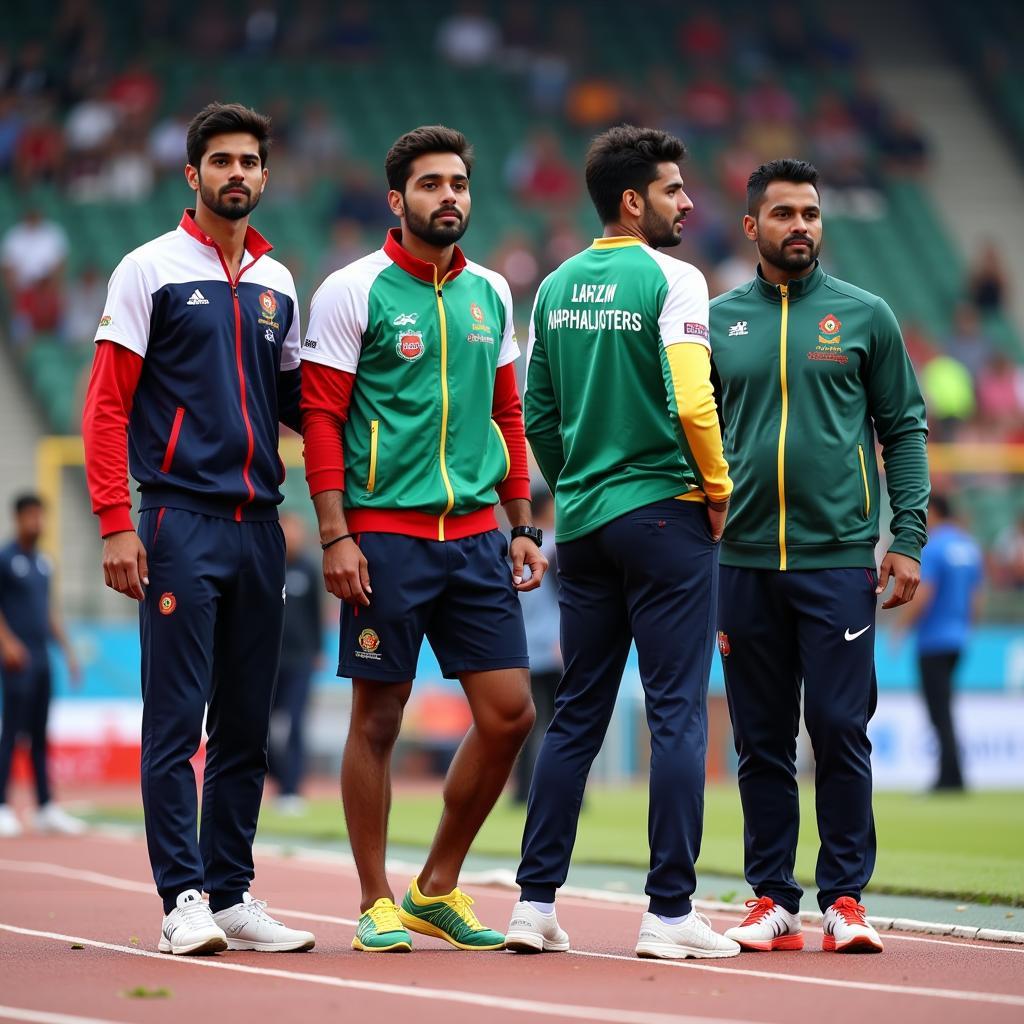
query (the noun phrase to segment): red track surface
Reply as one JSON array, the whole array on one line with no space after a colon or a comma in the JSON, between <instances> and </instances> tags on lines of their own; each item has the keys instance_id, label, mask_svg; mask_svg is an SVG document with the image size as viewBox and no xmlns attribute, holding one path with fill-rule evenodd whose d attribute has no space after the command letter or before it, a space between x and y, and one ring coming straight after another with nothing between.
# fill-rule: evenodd
<instances>
[{"instance_id":1,"label":"red track surface","mask_svg":"<svg viewBox=\"0 0 1024 1024\"><path fill-rule=\"evenodd\" d=\"M801 953L747 954L726 961L641 962L631 955L640 917L636 908L572 898L559 900L559 918L573 940L574 953L533 956L462 952L418 935L413 955L374 956L349 950L359 896L353 869L342 863L258 855L256 895L270 900L270 912L317 933L317 950L307 954L230 953L206 958L173 958L154 954L161 916L142 841L93 836L84 839L24 838L0 843L0 1019L59 1020L39 1012L104 1022L263 1021L297 1024L301 1021L370 1019L459 1022L545 1020L618 1021L635 1024L826 1021L832 1024L983 1022L993 1024L1024 1021L1024 949L885 933L886 952L879 956L842 956L820 952L820 930L807 929L807 948ZM473 887L480 919L498 928L504 927L515 896L506 890ZM170 989L170 998L139 1000L123 994L138 987ZM715 915L712 923L724 929L737 918ZM395 877L394 888L400 894L409 880Z\"/></svg>"}]
</instances>

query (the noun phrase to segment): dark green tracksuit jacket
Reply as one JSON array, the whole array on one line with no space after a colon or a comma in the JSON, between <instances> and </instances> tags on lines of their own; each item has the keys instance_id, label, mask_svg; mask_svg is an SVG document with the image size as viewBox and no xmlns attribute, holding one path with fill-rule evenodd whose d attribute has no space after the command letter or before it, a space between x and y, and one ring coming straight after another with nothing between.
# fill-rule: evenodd
<instances>
[{"instance_id":1,"label":"dark green tracksuit jacket","mask_svg":"<svg viewBox=\"0 0 1024 1024\"><path fill-rule=\"evenodd\" d=\"M783 570L872 567L879 530L879 479L875 458L874 431L881 445L891 509L894 540L889 550L918 559L926 540L926 513L929 493L924 402L894 314L883 299L826 274L818 264L812 273L785 286L772 285L758 272L754 280L712 300L710 314L712 353L724 423L724 448L735 490L721 551L722 565Z\"/></svg>"}]
</instances>

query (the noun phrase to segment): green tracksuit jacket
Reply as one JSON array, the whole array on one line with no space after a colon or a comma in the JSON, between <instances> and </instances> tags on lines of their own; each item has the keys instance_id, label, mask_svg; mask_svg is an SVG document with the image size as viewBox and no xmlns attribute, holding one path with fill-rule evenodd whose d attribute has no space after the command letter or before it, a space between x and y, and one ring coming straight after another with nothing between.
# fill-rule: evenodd
<instances>
[{"instance_id":1,"label":"green tracksuit jacket","mask_svg":"<svg viewBox=\"0 0 1024 1024\"><path fill-rule=\"evenodd\" d=\"M879 535L879 480L875 456L875 432L881 445L892 515L893 551L918 559L926 538L926 513L929 493L924 402L894 314L883 299L826 274L818 265L810 275L783 286L771 285L759 272L752 281L712 300L710 314L712 357L719 384L725 451L735 489L720 558L723 565L784 570L875 566L874 547Z\"/></svg>"}]
</instances>

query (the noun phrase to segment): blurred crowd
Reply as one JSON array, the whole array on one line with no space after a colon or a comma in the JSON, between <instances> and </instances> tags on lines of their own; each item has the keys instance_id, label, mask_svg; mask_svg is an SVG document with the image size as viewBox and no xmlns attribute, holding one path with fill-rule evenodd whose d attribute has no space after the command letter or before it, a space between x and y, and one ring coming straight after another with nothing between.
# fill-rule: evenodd
<instances>
[{"instance_id":1,"label":"blurred crowd","mask_svg":"<svg viewBox=\"0 0 1024 1024\"><path fill-rule=\"evenodd\" d=\"M864 65L849 10L827 6L816 19L792 1L737 8L727 19L710 6L695 8L652 2L650 19L621 52L649 39L641 61L609 63L617 20L611 3L457 3L446 14L403 29L405 6L385 25L373 5L360 0L332 6L321 0L252 0L232 8L213 3L190 15L168 0L147 0L133 9L134 25L113 24L115 5L63 0L44 38L0 49L0 186L15 198L0 226L0 265L7 297L7 334L13 346L26 350L39 337L86 352L102 310L109 267L69 256L77 240L32 201L36 186L45 185L69 204L149 202L182 173L187 120L213 96L202 75L170 99L162 70L176 51L186 52L198 69L226 58L250 61L255 76L272 61L319 62L328 67L364 67L384 76L392 62L418 61L428 88L431 67L500 72L520 99L531 129L507 140L501 174L513 212L496 235L473 234L471 250L508 278L522 316L542 276L587 243L587 205L579 157L589 136L617 120L655 124L679 134L692 150L685 181L697 207L678 255L702 267L714 295L750 278L754 260L738 226L748 172L763 160L790 153L812 159L822 171L826 215L869 219L885 217L885 182L926 173L929 143L908 113L884 102ZM376 246L390 221L378 166L358 147L359 110L343 117L320 97L295 95L284 86L262 106L274 117L273 182L267 204L315 204L323 235L308 266L304 253L285 250L307 302L311 289L330 272ZM1005 306L1010 278L998 248L989 244L975 255L947 329L937 335L905 322L907 341L928 397L934 439L1024 441L1024 369L990 338L987 325ZM1017 556L1016 585L1024 586L1024 568ZM399 49L394 42L403 31L411 36ZM125 32L136 41L125 57Z\"/></svg>"}]
</instances>

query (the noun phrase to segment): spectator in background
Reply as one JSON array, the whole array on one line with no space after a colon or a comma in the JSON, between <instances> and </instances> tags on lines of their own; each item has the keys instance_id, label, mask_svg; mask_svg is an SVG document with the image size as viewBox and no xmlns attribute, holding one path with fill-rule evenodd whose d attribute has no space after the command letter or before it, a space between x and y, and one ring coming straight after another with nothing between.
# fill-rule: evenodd
<instances>
[{"instance_id":1,"label":"spectator in background","mask_svg":"<svg viewBox=\"0 0 1024 1024\"><path fill-rule=\"evenodd\" d=\"M450 64L469 68L482 66L490 63L497 57L501 44L501 31L497 23L483 12L480 4L468 0L460 5L460 10L443 21L438 31L436 43L439 55Z\"/></svg>"},{"instance_id":2,"label":"spectator in background","mask_svg":"<svg viewBox=\"0 0 1024 1024\"><path fill-rule=\"evenodd\" d=\"M186 138L189 116L180 109L167 115L156 122L148 136L148 150L149 156L157 172L162 174L180 170L181 154L186 146Z\"/></svg>"},{"instance_id":3,"label":"spectator in background","mask_svg":"<svg viewBox=\"0 0 1024 1024\"><path fill-rule=\"evenodd\" d=\"M924 135L912 118L900 111L890 111L883 124L878 144L880 154L885 163L887 171L890 175L911 177L920 175L926 166L928 155L928 146Z\"/></svg>"},{"instance_id":4,"label":"spectator in background","mask_svg":"<svg viewBox=\"0 0 1024 1024\"><path fill-rule=\"evenodd\" d=\"M107 285L106 278L100 274L95 264L90 263L85 265L78 276L70 283L66 294L62 332L65 341L72 346L91 346L97 325L103 313L107 294Z\"/></svg>"},{"instance_id":5,"label":"spectator in background","mask_svg":"<svg viewBox=\"0 0 1024 1024\"><path fill-rule=\"evenodd\" d=\"M954 312L952 329L946 341L945 348L948 353L967 368L973 379L977 381L984 366L991 354L991 342L985 335L976 309L971 303L963 302L958 305Z\"/></svg>"},{"instance_id":6,"label":"spectator in background","mask_svg":"<svg viewBox=\"0 0 1024 1024\"><path fill-rule=\"evenodd\" d=\"M351 263L365 255L366 245L360 223L350 219L338 219L332 225L329 246L322 259L317 274L317 287L331 273Z\"/></svg>"},{"instance_id":7,"label":"spectator in background","mask_svg":"<svg viewBox=\"0 0 1024 1024\"><path fill-rule=\"evenodd\" d=\"M969 372L965 366L948 354L942 354L928 361L920 375L921 388L925 396L932 441L953 441L958 424L971 419L975 412L976 406L973 383Z\"/></svg>"},{"instance_id":8,"label":"spectator in background","mask_svg":"<svg viewBox=\"0 0 1024 1024\"><path fill-rule=\"evenodd\" d=\"M269 772L280 788L275 806L284 814L302 813L303 805L299 792L305 766L304 724L313 674L323 663L323 622L322 577L320 566L309 558L307 531L303 520L295 513L286 513L280 518L286 544L286 598L280 666L270 729Z\"/></svg>"},{"instance_id":9,"label":"spectator in background","mask_svg":"<svg viewBox=\"0 0 1024 1024\"><path fill-rule=\"evenodd\" d=\"M904 606L899 628L914 629L921 684L930 719L936 734L940 753L938 776L932 788L936 791L956 791L965 788L952 713L953 676L968 641L971 624L977 618L981 602L982 556L978 544L955 519L948 499L942 494L932 493L928 515L929 541L922 553L920 586L915 601Z\"/></svg>"},{"instance_id":10,"label":"spectator in background","mask_svg":"<svg viewBox=\"0 0 1024 1024\"><path fill-rule=\"evenodd\" d=\"M294 151L302 165L317 179L336 177L342 159L347 149L347 141L341 127L324 102L315 101L306 105L302 119L295 133Z\"/></svg>"},{"instance_id":11,"label":"spectator in background","mask_svg":"<svg viewBox=\"0 0 1024 1024\"><path fill-rule=\"evenodd\" d=\"M28 188L42 182L56 182L59 178L65 155L63 133L56 121L50 104L41 102L30 107L19 135L14 155L13 170L16 181L22 188Z\"/></svg>"},{"instance_id":12,"label":"spectator in background","mask_svg":"<svg viewBox=\"0 0 1024 1024\"><path fill-rule=\"evenodd\" d=\"M20 221L8 229L0 243L0 263L8 293L16 297L22 291L54 275L62 272L69 248L66 234L59 224L45 219L38 208L29 205Z\"/></svg>"},{"instance_id":13,"label":"spectator in background","mask_svg":"<svg viewBox=\"0 0 1024 1024\"><path fill-rule=\"evenodd\" d=\"M371 60L378 52L378 36L374 20L368 5L360 0L356 0L340 6L337 22L329 35L331 52L337 58L356 63Z\"/></svg>"},{"instance_id":14,"label":"spectator in background","mask_svg":"<svg viewBox=\"0 0 1024 1024\"><path fill-rule=\"evenodd\" d=\"M682 95L682 108L693 132L707 137L716 138L726 131L733 121L736 107L736 98L733 90L716 68L706 66L689 82Z\"/></svg>"},{"instance_id":15,"label":"spectator in background","mask_svg":"<svg viewBox=\"0 0 1024 1024\"><path fill-rule=\"evenodd\" d=\"M540 484L533 489L532 502L535 525L543 530L545 538L542 550L549 562L548 584L531 593L520 596L530 658L530 682L536 713L534 726L522 749L515 768L513 801L526 805L534 768L544 735L553 718L555 695L562 673L562 659L560 643L560 618L557 597L557 570L555 552L554 499L544 484Z\"/></svg>"},{"instance_id":16,"label":"spectator in background","mask_svg":"<svg viewBox=\"0 0 1024 1024\"><path fill-rule=\"evenodd\" d=\"M993 355L979 374L977 392L978 404L1001 437L1018 425L1024 413L1024 371L1005 354L1000 352Z\"/></svg>"},{"instance_id":17,"label":"spectator in background","mask_svg":"<svg viewBox=\"0 0 1024 1024\"><path fill-rule=\"evenodd\" d=\"M538 130L522 146L513 151L506 164L505 173L507 183L513 188L521 202L532 205L566 206L574 203L578 194L577 176L563 155L558 137L552 130Z\"/></svg>"},{"instance_id":18,"label":"spectator in background","mask_svg":"<svg viewBox=\"0 0 1024 1024\"><path fill-rule=\"evenodd\" d=\"M504 237L499 247L491 254L488 265L492 267L506 279L514 298L528 298L532 302L532 291L538 279L541 269L535 254L535 247L528 236L521 229L515 228Z\"/></svg>"},{"instance_id":19,"label":"spectator in background","mask_svg":"<svg viewBox=\"0 0 1024 1024\"><path fill-rule=\"evenodd\" d=\"M980 247L970 269L968 277L968 288L971 301L980 314L984 315L1002 312L1006 300L1009 282L1009 276L1006 270L1002 254L996 244L991 241L984 241Z\"/></svg>"},{"instance_id":20,"label":"spectator in background","mask_svg":"<svg viewBox=\"0 0 1024 1024\"><path fill-rule=\"evenodd\" d=\"M6 90L23 100L31 100L44 98L52 94L56 85L56 80L47 63L45 45L40 41L31 41L22 46L4 84Z\"/></svg>"},{"instance_id":21,"label":"spectator in background","mask_svg":"<svg viewBox=\"0 0 1024 1024\"><path fill-rule=\"evenodd\" d=\"M701 9L694 13L678 30L678 44L683 57L689 62L720 63L726 58L729 45L728 35L717 15L709 9Z\"/></svg>"},{"instance_id":22,"label":"spectator in background","mask_svg":"<svg viewBox=\"0 0 1024 1024\"><path fill-rule=\"evenodd\" d=\"M0 550L0 682L2 690L2 730L0 734L0 839L20 835L22 826L6 801L12 757L19 735L29 739L37 802L36 830L74 835L84 831L84 825L52 802L47 763L47 724L51 693L51 682L48 643L51 639L60 644L74 686L80 683L80 668L58 614L52 609L50 587L52 568L48 558L37 549L44 527L43 501L32 493L17 497L13 505L15 538Z\"/></svg>"},{"instance_id":23,"label":"spectator in background","mask_svg":"<svg viewBox=\"0 0 1024 1024\"><path fill-rule=\"evenodd\" d=\"M344 173L333 208L333 219L338 220L349 220L359 224L362 229L368 231L381 231L390 221L390 213L381 189L375 185L365 166L357 164L351 164Z\"/></svg>"},{"instance_id":24,"label":"spectator in background","mask_svg":"<svg viewBox=\"0 0 1024 1024\"><path fill-rule=\"evenodd\" d=\"M1022 510L1014 524L1002 532L997 538L993 548L991 560L993 582L999 585L1019 590L1024 588L1024 510Z\"/></svg>"}]
</instances>

